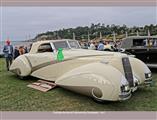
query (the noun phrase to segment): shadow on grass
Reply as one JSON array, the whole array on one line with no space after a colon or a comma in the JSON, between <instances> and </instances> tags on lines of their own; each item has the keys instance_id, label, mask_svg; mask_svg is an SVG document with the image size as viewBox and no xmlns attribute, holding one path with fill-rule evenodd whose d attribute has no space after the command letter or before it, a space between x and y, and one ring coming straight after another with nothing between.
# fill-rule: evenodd
<instances>
[{"instance_id":1,"label":"shadow on grass","mask_svg":"<svg viewBox=\"0 0 157 120\"><path fill-rule=\"evenodd\" d=\"M40 79L38 78L34 78L36 77L30 76L24 77L22 78L16 75L13 74L9 76L11 79L22 81L27 82L34 82L38 80Z\"/></svg>"}]
</instances>

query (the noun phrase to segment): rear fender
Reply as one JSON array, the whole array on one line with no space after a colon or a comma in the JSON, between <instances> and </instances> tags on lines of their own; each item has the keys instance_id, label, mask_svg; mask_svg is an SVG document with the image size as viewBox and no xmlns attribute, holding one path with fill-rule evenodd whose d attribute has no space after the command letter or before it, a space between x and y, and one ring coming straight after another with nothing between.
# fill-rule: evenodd
<instances>
[{"instance_id":1,"label":"rear fender","mask_svg":"<svg viewBox=\"0 0 157 120\"><path fill-rule=\"evenodd\" d=\"M30 75L31 71L31 67L30 64L27 59L25 55L22 55L20 56L14 60L12 64L11 65L9 70L12 72L13 72L18 75L23 77L26 76Z\"/></svg>"}]
</instances>

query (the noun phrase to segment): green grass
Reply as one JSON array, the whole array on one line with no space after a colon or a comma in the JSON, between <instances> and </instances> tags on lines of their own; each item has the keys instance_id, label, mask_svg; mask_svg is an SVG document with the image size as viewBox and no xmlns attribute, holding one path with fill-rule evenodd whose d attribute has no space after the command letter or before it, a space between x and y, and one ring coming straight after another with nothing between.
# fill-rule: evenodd
<instances>
[{"instance_id":1,"label":"green grass","mask_svg":"<svg viewBox=\"0 0 157 120\"><path fill-rule=\"evenodd\" d=\"M30 77L25 80L21 80L18 78L13 74L7 71L6 72L4 59L0 59L0 107L0 111L157 111L157 73L153 72L154 87L145 87L141 88L132 95L131 99L121 102L110 102L101 104L95 102L90 98L58 87L48 92L44 93L27 87L28 84L37 80L34 78Z\"/></svg>"}]
</instances>

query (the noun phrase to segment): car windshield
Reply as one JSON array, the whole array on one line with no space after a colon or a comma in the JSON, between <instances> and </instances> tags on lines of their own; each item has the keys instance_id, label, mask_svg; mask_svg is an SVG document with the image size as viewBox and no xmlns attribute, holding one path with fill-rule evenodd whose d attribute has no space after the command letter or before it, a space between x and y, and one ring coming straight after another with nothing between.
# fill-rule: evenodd
<instances>
[{"instance_id":1,"label":"car windshield","mask_svg":"<svg viewBox=\"0 0 157 120\"><path fill-rule=\"evenodd\" d=\"M80 49L80 47L77 41L68 41L71 48Z\"/></svg>"},{"instance_id":2,"label":"car windshield","mask_svg":"<svg viewBox=\"0 0 157 120\"><path fill-rule=\"evenodd\" d=\"M58 42L53 42L53 44L57 51L59 48L66 49L70 49L66 41L56 41Z\"/></svg>"}]
</instances>

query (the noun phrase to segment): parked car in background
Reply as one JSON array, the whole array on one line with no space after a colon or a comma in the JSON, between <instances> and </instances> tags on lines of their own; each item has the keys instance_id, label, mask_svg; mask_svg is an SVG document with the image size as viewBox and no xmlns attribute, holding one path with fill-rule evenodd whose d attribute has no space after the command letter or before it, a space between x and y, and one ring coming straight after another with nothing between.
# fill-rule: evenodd
<instances>
[{"instance_id":1,"label":"parked car in background","mask_svg":"<svg viewBox=\"0 0 157 120\"><path fill-rule=\"evenodd\" d=\"M157 68L157 36L131 36L133 37L128 37L123 39L122 41L121 48L125 49L125 51L130 53L136 56L136 58L140 59L141 60L146 63L149 67Z\"/></svg>"},{"instance_id":2,"label":"parked car in background","mask_svg":"<svg viewBox=\"0 0 157 120\"><path fill-rule=\"evenodd\" d=\"M111 52L91 50L81 49L81 48L77 40L62 39L64 40L59 40L39 41L32 44L32 47L29 53L20 56L15 59L10 68L10 71L18 75L23 77L28 76L33 76L38 78L55 82L57 85L75 92L83 94L89 96L98 101L102 101L106 100L111 101L126 100L131 97L131 92L133 92L137 89L139 85L147 85L152 83L152 77L151 72L147 66L140 60L136 58L131 57L126 54L115 52ZM62 59L58 59L60 55Z\"/></svg>"}]
</instances>

